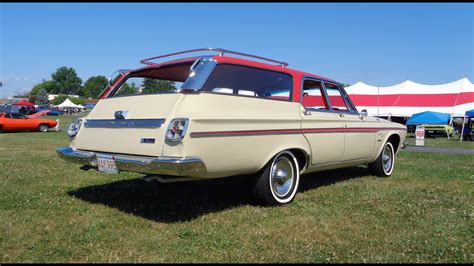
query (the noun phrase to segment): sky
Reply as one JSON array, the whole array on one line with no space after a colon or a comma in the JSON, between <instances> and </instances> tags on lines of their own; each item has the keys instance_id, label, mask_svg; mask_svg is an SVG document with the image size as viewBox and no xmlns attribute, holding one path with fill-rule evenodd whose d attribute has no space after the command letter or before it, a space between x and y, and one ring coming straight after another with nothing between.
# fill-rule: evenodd
<instances>
[{"instance_id":1,"label":"sky","mask_svg":"<svg viewBox=\"0 0 474 266\"><path fill-rule=\"evenodd\" d=\"M7 97L30 90L38 82L51 79L51 74L61 66L73 67L84 82L91 76L102 75L107 77L116 69L141 67L140 59L173 52L197 48L216 47L239 51L288 62L291 68L327 77L337 81L352 84L360 81L371 85L388 86L408 80L424 84L439 84L451 82L466 77L474 83L474 3L443 4L439 3L426 4L394 3L336 3L164 3L0 3L0 80L3 85L0 89L0 97Z\"/></svg>"}]
</instances>

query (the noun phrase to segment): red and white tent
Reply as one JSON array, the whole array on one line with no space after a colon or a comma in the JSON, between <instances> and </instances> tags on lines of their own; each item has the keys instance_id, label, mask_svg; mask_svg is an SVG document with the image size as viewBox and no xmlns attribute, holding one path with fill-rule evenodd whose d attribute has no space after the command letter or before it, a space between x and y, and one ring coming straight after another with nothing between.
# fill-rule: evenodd
<instances>
[{"instance_id":1,"label":"red and white tent","mask_svg":"<svg viewBox=\"0 0 474 266\"><path fill-rule=\"evenodd\" d=\"M430 111L448 113L455 117L462 117L467 110L474 109L474 85L466 78L461 79L450 83L438 85L429 85L419 84L408 80L396 85L384 87L373 86L360 82L346 88L347 92L359 111L366 108L370 116L387 116L410 117L414 114L426 111Z\"/></svg>"}]
</instances>

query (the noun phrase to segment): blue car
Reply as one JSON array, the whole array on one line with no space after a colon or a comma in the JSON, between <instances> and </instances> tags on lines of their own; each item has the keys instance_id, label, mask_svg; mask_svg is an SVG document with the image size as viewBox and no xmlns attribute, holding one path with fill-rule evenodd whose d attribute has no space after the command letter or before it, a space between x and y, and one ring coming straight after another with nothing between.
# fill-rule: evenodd
<instances>
[{"instance_id":1,"label":"blue car","mask_svg":"<svg viewBox=\"0 0 474 266\"><path fill-rule=\"evenodd\" d=\"M57 110L52 110L52 111L47 113L47 115L56 116L63 115L64 113L63 111Z\"/></svg>"},{"instance_id":2,"label":"blue car","mask_svg":"<svg viewBox=\"0 0 474 266\"><path fill-rule=\"evenodd\" d=\"M56 116L63 115L64 113L64 112L56 108L51 109L47 108L41 108L37 109L38 113L40 111L48 110L52 110L45 115Z\"/></svg>"},{"instance_id":3,"label":"blue car","mask_svg":"<svg viewBox=\"0 0 474 266\"><path fill-rule=\"evenodd\" d=\"M93 109L94 108L96 104L86 104L83 106L87 109Z\"/></svg>"}]
</instances>

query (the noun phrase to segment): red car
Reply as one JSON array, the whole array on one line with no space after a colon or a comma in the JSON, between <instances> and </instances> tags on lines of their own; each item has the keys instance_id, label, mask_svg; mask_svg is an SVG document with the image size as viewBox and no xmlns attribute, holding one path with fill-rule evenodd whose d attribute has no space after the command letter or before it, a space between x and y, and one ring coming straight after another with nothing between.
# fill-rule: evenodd
<instances>
[{"instance_id":1,"label":"red car","mask_svg":"<svg viewBox=\"0 0 474 266\"><path fill-rule=\"evenodd\" d=\"M0 131L6 132L19 131L34 131L47 132L48 129L56 127L57 121L49 119L39 119L34 117L26 116L22 114L16 113L0 113Z\"/></svg>"}]
</instances>

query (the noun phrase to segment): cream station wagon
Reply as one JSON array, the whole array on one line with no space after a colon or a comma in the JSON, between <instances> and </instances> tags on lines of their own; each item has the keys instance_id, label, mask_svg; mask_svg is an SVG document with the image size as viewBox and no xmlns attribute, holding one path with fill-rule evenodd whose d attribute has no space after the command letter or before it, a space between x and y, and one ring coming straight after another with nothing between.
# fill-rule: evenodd
<instances>
[{"instance_id":1,"label":"cream station wagon","mask_svg":"<svg viewBox=\"0 0 474 266\"><path fill-rule=\"evenodd\" d=\"M163 182L216 178L240 175L253 177L252 189L257 201L265 205L278 205L291 202L296 196L301 174L360 165L368 165L371 172L378 176L391 176L394 167L395 155L403 148L407 127L386 120L368 116L365 110L359 112L339 83L323 77L291 69L285 62L218 48L203 48L154 57L142 60L146 66L138 69L118 71L104 90L97 105L86 117L77 119L70 125L67 132L71 138L70 146L57 149L59 156L66 160L82 164L84 169L94 168L107 173L119 173L123 171L142 173ZM199 52L206 54L157 63L157 59Z\"/></svg>"}]
</instances>

